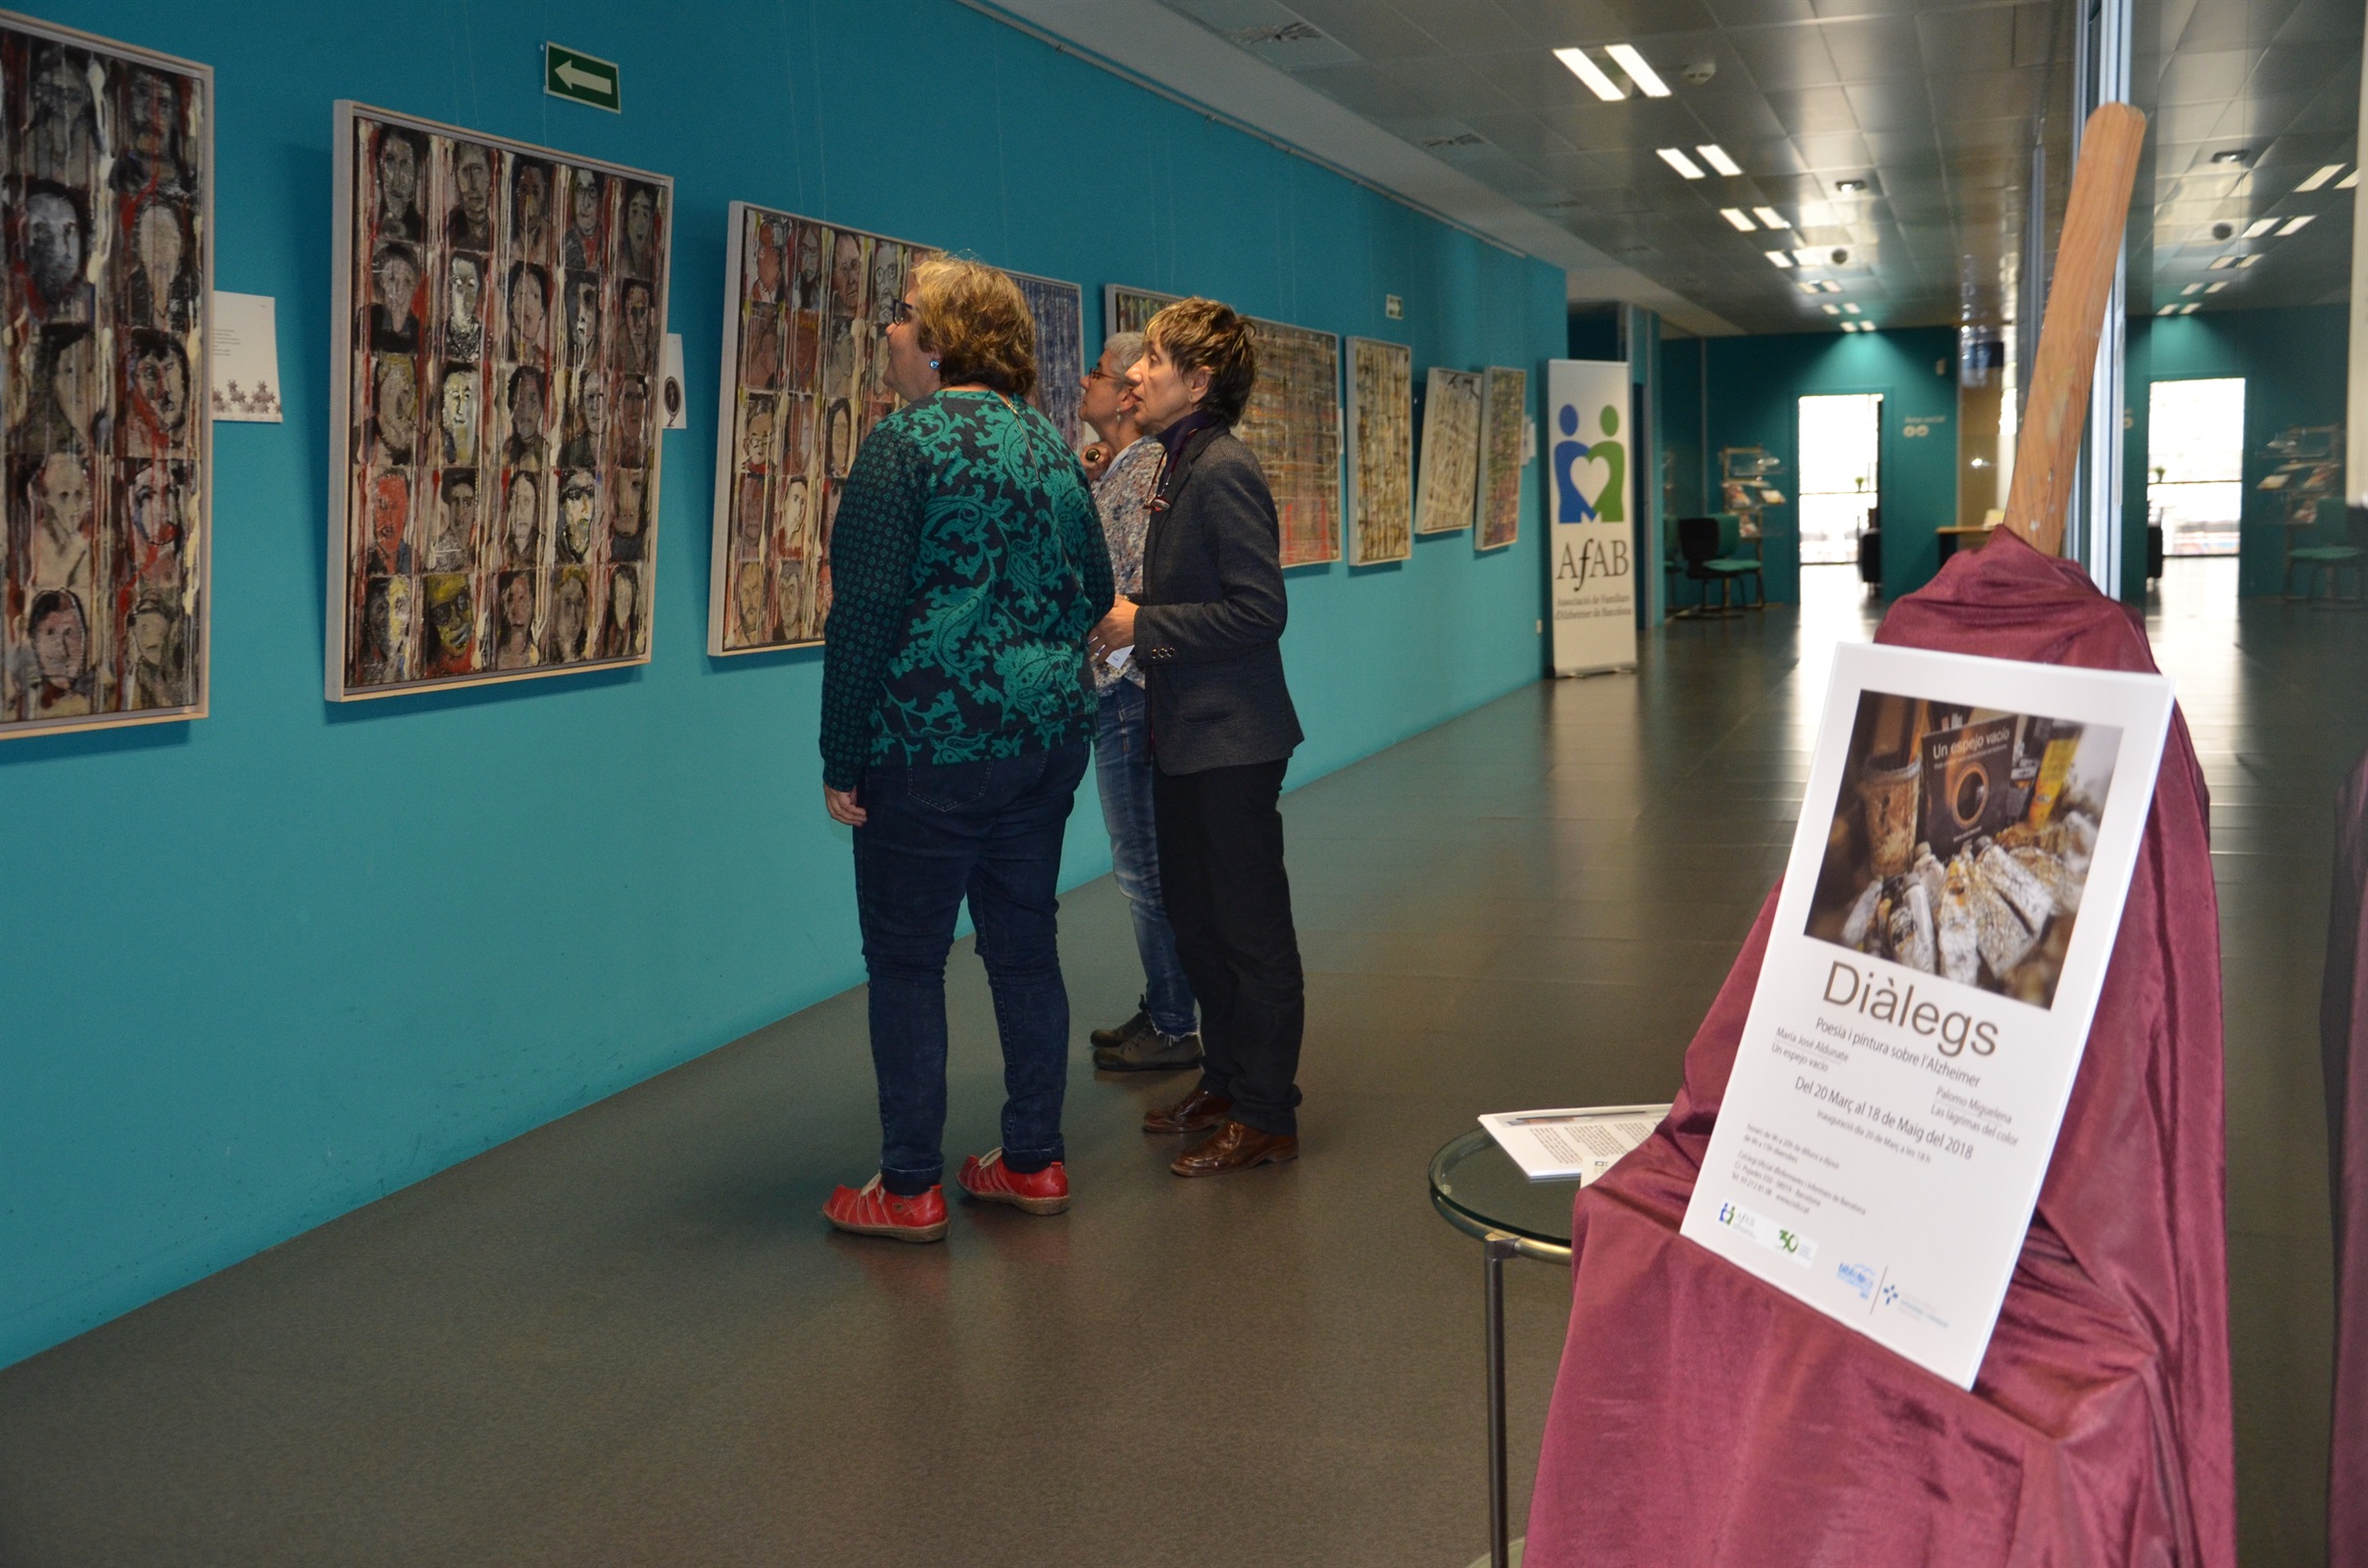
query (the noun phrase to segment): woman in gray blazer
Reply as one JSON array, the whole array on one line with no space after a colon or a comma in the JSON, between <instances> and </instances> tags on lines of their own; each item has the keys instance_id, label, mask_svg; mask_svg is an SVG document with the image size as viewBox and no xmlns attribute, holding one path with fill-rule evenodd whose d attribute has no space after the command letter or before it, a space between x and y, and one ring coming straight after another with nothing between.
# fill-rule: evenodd
<instances>
[{"instance_id":1,"label":"woman in gray blazer","mask_svg":"<svg viewBox=\"0 0 2368 1568\"><path fill-rule=\"evenodd\" d=\"M1119 600L1092 636L1097 658L1130 646L1146 674L1159 854L1164 898L1182 962L1202 1009L1203 1077L1184 1101L1146 1115L1147 1131L1182 1134L1215 1130L1171 1164L1179 1176L1214 1175L1296 1158L1296 1071L1305 1020L1304 982L1285 867L1279 792L1291 752L1304 737L1286 685L1278 642L1287 618L1276 508L1256 458L1232 433L1256 378L1255 333L1248 322L1225 305L1196 297L1162 309L1145 328L1146 352L1128 373L1141 402L1140 425L1166 449L1145 548L1141 594Z\"/></svg>"}]
</instances>

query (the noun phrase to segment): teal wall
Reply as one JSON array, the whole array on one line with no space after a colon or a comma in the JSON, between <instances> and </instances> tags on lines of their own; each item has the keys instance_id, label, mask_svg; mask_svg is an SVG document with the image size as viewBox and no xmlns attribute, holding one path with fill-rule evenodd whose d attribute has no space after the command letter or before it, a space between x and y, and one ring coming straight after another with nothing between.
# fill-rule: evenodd
<instances>
[{"instance_id":1,"label":"teal wall","mask_svg":"<svg viewBox=\"0 0 2368 1568\"><path fill-rule=\"evenodd\" d=\"M1953 523L1956 434L1955 333L1944 327L1858 334L1828 332L1707 339L1698 354L1700 395L1707 416L1707 441L1691 444L1702 452L1695 476L1679 475L1680 501L1718 504L1718 453L1722 447L1763 445L1785 465L1774 485L1789 497L1787 506L1768 509L1763 553L1766 592L1774 602L1799 600L1798 494L1798 398L1818 394L1880 393L1886 396L1881 454L1885 595L1894 598L1919 587L1938 570L1938 528ZM1674 375L1663 403L1668 429L1683 431L1686 416L1684 376ZM1671 608L1700 603L1699 587L1679 579L1671 588ZM1669 516L1698 514L1682 503ZM1930 433L1906 435L1910 423ZM1668 549L1676 549L1672 522Z\"/></svg>"},{"instance_id":2,"label":"teal wall","mask_svg":"<svg viewBox=\"0 0 2368 1568\"><path fill-rule=\"evenodd\" d=\"M704 651L724 206L745 198L951 247L1085 285L1092 306L1106 280L1214 294L1258 315L1412 343L1418 379L1432 363L1542 367L1565 339L1562 274L1497 250L943 0L836 4L718 0L688 10L599 0L558 8L506 0L380 12L279 1L72 0L52 19L217 66L220 287L276 296L289 422L218 429L212 717L194 724L0 744L0 873L13 927L0 952L0 1362L9 1361L860 981L848 835L819 809L814 653L710 661ZM666 436L653 663L645 668L334 708L321 698L332 98L342 96L676 175L672 317L692 369L691 428ZM1286 657L1309 737L1292 777L1309 779L1538 676L1546 533L1533 470L1520 546L1475 558L1467 535L1423 543L1397 568L1293 572ZM553 36L622 64L623 116L559 103L540 92L539 44ZM1073 822L1064 878L1101 872L1108 854L1090 788ZM1405 320L1384 319L1384 293L1405 297Z\"/></svg>"},{"instance_id":3,"label":"teal wall","mask_svg":"<svg viewBox=\"0 0 2368 1568\"><path fill-rule=\"evenodd\" d=\"M2343 423L2345 415L2348 319L2346 305L2204 313L2179 318L2135 317L2129 324L2125 374L2127 424L2124 452L2124 599L2144 599L2148 436L2148 389L2155 380L2233 376L2245 377L2245 496L2239 574L2242 595L2279 594L2284 553L2281 501L2253 486L2279 464L2266 444L2288 426ZM2340 526L2312 543L2344 543Z\"/></svg>"}]
</instances>

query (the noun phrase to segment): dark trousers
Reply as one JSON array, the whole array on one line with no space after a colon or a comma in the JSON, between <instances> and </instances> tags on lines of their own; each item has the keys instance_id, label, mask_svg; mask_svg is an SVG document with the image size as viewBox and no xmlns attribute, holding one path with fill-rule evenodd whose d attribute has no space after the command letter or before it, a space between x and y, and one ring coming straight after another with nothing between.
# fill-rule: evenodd
<instances>
[{"instance_id":1,"label":"dark trousers","mask_svg":"<svg viewBox=\"0 0 2368 1568\"><path fill-rule=\"evenodd\" d=\"M959 910L966 897L976 932L976 951L988 972L1005 1061L1004 1150L1011 1169L1029 1173L1063 1157L1061 1121L1067 1058L1069 1008L1058 956L1056 888L1065 822L1090 754L1082 742L1044 752L959 764L869 768L858 795L868 820L854 833L858 904L869 982L869 1023L883 1131L882 1174L885 1190L908 1197L925 1192L943 1179L942 1138L947 1106L944 971Z\"/></svg>"},{"instance_id":2,"label":"dark trousers","mask_svg":"<svg viewBox=\"0 0 2368 1568\"><path fill-rule=\"evenodd\" d=\"M1233 1101L1232 1117L1261 1132L1295 1135L1300 1093L1295 1082L1305 1021L1305 987L1291 907L1278 801L1286 760L1155 776L1154 789L1159 855L1165 903L1184 968L1201 1007L1205 1089Z\"/></svg>"}]
</instances>

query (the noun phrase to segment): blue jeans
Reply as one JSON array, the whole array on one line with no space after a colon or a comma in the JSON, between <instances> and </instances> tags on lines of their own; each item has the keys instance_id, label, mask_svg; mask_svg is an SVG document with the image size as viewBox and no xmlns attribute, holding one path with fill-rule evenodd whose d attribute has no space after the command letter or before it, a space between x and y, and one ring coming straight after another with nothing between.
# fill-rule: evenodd
<instances>
[{"instance_id":1,"label":"blue jeans","mask_svg":"<svg viewBox=\"0 0 2368 1568\"><path fill-rule=\"evenodd\" d=\"M1155 1028L1171 1038L1192 1034L1196 1025L1196 1003L1180 958L1162 893L1153 806L1153 775L1146 695L1142 687L1122 680L1101 694L1095 759L1103 809L1111 845L1114 876L1130 906L1137 948L1146 978L1144 1006Z\"/></svg>"},{"instance_id":2,"label":"blue jeans","mask_svg":"<svg viewBox=\"0 0 2368 1568\"><path fill-rule=\"evenodd\" d=\"M1006 1163L1017 1173L1036 1171L1063 1157L1061 1121L1070 1018L1058 956L1056 888L1064 827L1086 763L1082 742L1012 758L946 765L875 766L866 771L858 798L869 818L854 835L858 905L869 982L869 1023L883 1132L881 1170L886 1191L907 1197L923 1193L943 1179L942 1135L947 1112L945 969L959 910L966 897L992 991L1005 1063L1006 1100L1002 1120Z\"/></svg>"}]
</instances>

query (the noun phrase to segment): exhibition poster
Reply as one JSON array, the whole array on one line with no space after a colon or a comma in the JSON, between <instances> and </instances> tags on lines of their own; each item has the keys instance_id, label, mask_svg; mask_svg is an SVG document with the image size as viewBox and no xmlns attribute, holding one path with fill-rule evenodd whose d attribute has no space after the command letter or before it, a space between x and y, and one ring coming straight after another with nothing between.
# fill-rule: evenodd
<instances>
[{"instance_id":1,"label":"exhibition poster","mask_svg":"<svg viewBox=\"0 0 2368 1568\"><path fill-rule=\"evenodd\" d=\"M1480 462L1474 544L1475 551L1488 551L1511 545L1518 540L1523 471L1533 451L1530 443L1526 370L1492 366L1484 373L1479 444Z\"/></svg>"},{"instance_id":2,"label":"exhibition poster","mask_svg":"<svg viewBox=\"0 0 2368 1568\"><path fill-rule=\"evenodd\" d=\"M9 172L0 245L7 266L0 341L8 506L0 543L0 738L205 716L208 685L211 419L206 392L214 260L213 78L210 68L13 17L0 25L0 159Z\"/></svg>"},{"instance_id":3,"label":"exhibition poster","mask_svg":"<svg viewBox=\"0 0 2368 1568\"><path fill-rule=\"evenodd\" d=\"M661 391L672 189L670 178L341 101L336 107L325 695L340 701L648 662L659 508Z\"/></svg>"},{"instance_id":4,"label":"exhibition poster","mask_svg":"<svg viewBox=\"0 0 2368 1568\"><path fill-rule=\"evenodd\" d=\"M1972 1387L2028 1227L2088 1037L2148 811L2174 700L2168 678L1861 645L1837 648L1805 797L1744 1036L1681 1234L1962 1388Z\"/></svg>"},{"instance_id":5,"label":"exhibition poster","mask_svg":"<svg viewBox=\"0 0 2368 1568\"><path fill-rule=\"evenodd\" d=\"M1045 414L1072 451L1080 449L1087 440L1081 410L1084 365L1082 353L1082 289L1078 284L1007 270L1029 309L1036 335L1037 381L1025 400Z\"/></svg>"},{"instance_id":6,"label":"exhibition poster","mask_svg":"<svg viewBox=\"0 0 2368 1568\"><path fill-rule=\"evenodd\" d=\"M1236 433L1257 457L1276 505L1280 534L1280 564L1287 568L1342 559L1342 497L1341 338L1337 335L1246 316L1257 334L1257 378ZM1105 288L1106 333L1140 331L1159 309L1184 297L1109 283Z\"/></svg>"},{"instance_id":7,"label":"exhibition poster","mask_svg":"<svg viewBox=\"0 0 2368 1568\"><path fill-rule=\"evenodd\" d=\"M1558 676L1633 667L1636 662L1634 531L1635 472L1625 419L1630 400L1630 370L1627 362L1553 360L1547 366L1551 514L1549 575L1553 622L1553 666Z\"/></svg>"}]
</instances>

